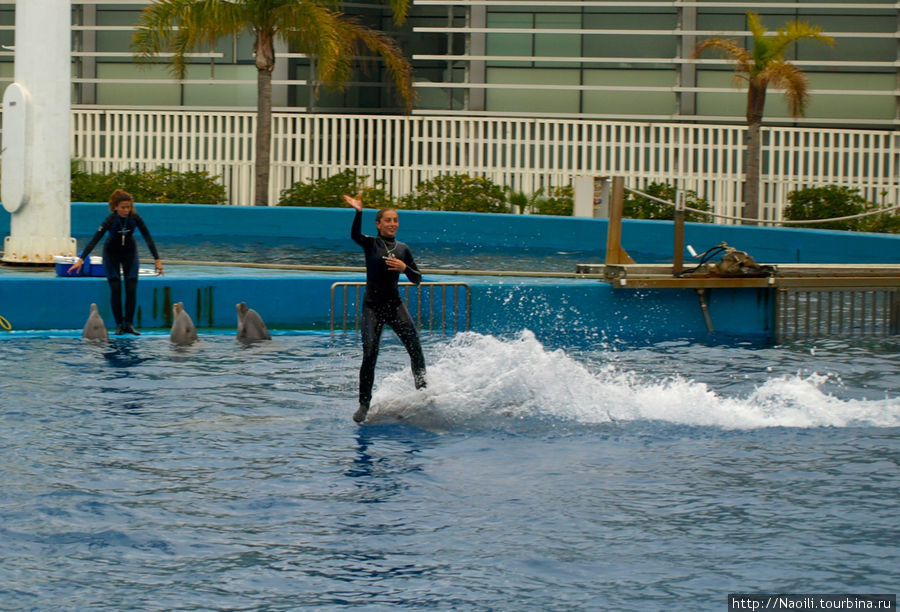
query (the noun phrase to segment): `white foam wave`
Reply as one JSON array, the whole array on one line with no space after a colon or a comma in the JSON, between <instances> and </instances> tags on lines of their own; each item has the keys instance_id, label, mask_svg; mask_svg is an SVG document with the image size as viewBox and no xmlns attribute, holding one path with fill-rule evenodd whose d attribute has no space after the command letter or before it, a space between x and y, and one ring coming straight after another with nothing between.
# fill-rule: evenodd
<instances>
[{"instance_id":1,"label":"white foam wave","mask_svg":"<svg viewBox=\"0 0 900 612\"><path fill-rule=\"evenodd\" d=\"M793 427L900 426L900 398L861 400L835 398L822 389L829 376L816 374L775 377L760 381L748 396L732 398L710 388L706 383L681 377L650 376L632 371L621 371L611 362L596 364L589 368L561 350L548 350L527 330L511 341L474 333L458 334L428 370L428 388L415 391L408 368L388 375L375 391L370 422L402 420L433 431L475 427L532 427L541 423L553 425L563 423L599 424L628 421L658 421L695 426L709 426L727 429L749 429L769 427Z\"/></svg>"}]
</instances>

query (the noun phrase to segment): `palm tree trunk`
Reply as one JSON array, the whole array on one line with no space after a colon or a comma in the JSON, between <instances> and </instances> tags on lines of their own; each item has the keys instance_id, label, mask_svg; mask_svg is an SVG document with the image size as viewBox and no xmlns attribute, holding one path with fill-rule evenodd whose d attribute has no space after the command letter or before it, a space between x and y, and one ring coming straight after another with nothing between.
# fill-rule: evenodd
<instances>
[{"instance_id":1,"label":"palm tree trunk","mask_svg":"<svg viewBox=\"0 0 900 612\"><path fill-rule=\"evenodd\" d=\"M748 130L746 148L744 198L745 205L742 214L745 219L751 219L743 223L750 225L756 225L759 218L759 205L761 138L761 126L765 103L766 87L755 82L751 79L748 92L747 115Z\"/></svg>"},{"instance_id":2,"label":"palm tree trunk","mask_svg":"<svg viewBox=\"0 0 900 612\"><path fill-rule=\"evenodd\" d=\"M259 206L265 206L269 205L268 198L270 171L272 119L272 87L271 82L275 59L273 32L259 31L254 46L256 65L258 73L257 96L257 124L255 148L255 190L254 205Z\"/></svg>"},{"instance_id":3,"label":"palm tree trunk","mask_svg":"<svg viewBox=\"0 0 900 612\"><path fill-rule=\"evenodd\" d=\"M760 134L761 122L750 122L748 126L746 150L746 158L744 198L745 204L742 215L746 219L751 219L755 221L745 221L744 224L757 225L755 220L759 218L760 159Z\"/></svg>"},{"instance_id":4,"label":"palm tree trunk","mask_svg":"<svg viewBox=\"0 0 900 612\"><path fill-rule=\"evenodd\" d=\"M258 69L258 95L257 124L255 148L255 193L254 204L258 206L267 206L270 174L271 138L272 121L271 112L271 72L264 69Z\"/></svg>"}]
</instances>

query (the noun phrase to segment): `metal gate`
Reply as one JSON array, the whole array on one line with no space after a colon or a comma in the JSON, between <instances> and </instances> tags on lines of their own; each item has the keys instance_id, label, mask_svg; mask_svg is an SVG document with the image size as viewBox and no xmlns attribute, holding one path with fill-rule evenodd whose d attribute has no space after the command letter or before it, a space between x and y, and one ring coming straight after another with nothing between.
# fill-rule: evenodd
<instances>
[{"instance_id":1,"label":"metal gate","mask_svg":"<svg viewBox=\"0 0 900 612\"><path fill-rule=\"evenodd\" d=\"M402 297L419 330L452 333L469 330L471 322L471 291L469 286L462 282L423 282L417 285L407 282L399 283ZM335 282L331 288L331 332L340 331L359 330L362 308L362 298L366 282ZM465 293L461 299L460 293Z\"/></svg>"},{"instance_id":2,"label":"metal gate","mask_svg":"<svg viewBox=\"0 0 900 612\"><path fill-rule=\"evenodd\" d=\"M884 336L900 334L900 289L892 288L841 287L837 288L780 288L776 295L776 333L779 341L808 337L843 336Z\"/></svg>"}]
</instances>

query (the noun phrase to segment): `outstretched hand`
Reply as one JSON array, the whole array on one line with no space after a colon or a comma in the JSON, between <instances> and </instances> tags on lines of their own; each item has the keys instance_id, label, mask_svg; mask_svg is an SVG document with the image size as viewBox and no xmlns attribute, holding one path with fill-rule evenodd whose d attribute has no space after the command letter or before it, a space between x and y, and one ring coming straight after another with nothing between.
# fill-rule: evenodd
<instances>
[{"instance_id":1,"label":"outstretched hand","mask_svg":"<svg viewBox=\"0 0 900 612\"><path fill-rule=\"evenodd\" d=\"M71 265L67 271L67 274L78 273L80 272L83 265L83 260L76 258L75 262Z\"/></svg>"},{"instance_id":2,"label":"outstretched hand","mask_svg":"<svg viewBox=\"0 0 900 612\"><path fill-rule=\"evenodd\" d=\"M360 192L354 197L347 195L343 195L344 200L352 207L358 211L362 211L363 206Z\"/></svg>"}]
</instances>

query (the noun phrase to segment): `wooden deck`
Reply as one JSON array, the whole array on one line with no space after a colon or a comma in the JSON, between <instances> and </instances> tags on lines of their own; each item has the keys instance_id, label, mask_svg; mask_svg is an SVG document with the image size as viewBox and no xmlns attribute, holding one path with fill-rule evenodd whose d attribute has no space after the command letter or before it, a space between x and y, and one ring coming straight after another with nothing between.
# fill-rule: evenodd
<instances>
[{"instance_id":1,"label":"wooden deck","mask_svg":"<svg viewBox=\"0 0 900 612\"><path fill-rule=\"evenodd\" d=\"M586 276L600 275L618 289L700 289L723 288L815 288L827 289L850 288L889 288L900 287L900 264L871 264L865 265L843 264L771 264L773 271L770 275L759 277L726 277L700 273L684 273L678 277L673 274L673 266L665 264L578 264L575 272Z\"/></svg>"}]
</instances>

